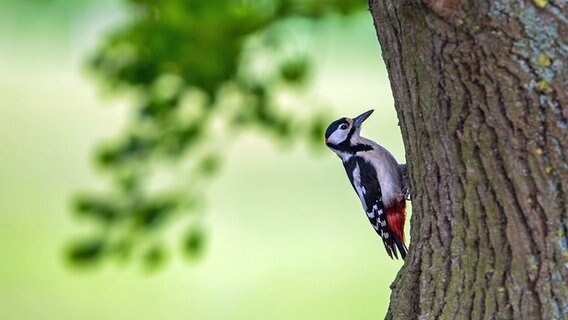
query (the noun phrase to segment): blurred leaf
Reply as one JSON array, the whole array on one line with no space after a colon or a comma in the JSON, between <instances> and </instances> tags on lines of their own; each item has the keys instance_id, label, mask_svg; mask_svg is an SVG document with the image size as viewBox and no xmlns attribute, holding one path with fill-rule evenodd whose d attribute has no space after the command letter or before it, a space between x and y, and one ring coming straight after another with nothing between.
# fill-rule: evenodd
<instances>
[{"instance_id":1,"label":"blurred leaf","mask_svg":"<svg viewBox=\"0 0 568 320\"><path fill-rule=\"evenodd\" d=\"M67 253L67 257L72 264L77 265L84 265L91 264L95 262L101 258L103 251L104 247L104 243L102 239L95 238L93 239L87 239L75 241L69 248Z\"/></svg>"},{"instance_id":2,"label":"blurred leaf","mask_svg":"<svg viewBox=\"0 0 568 320\"><path fill-rule=\"evenodd\" d=\"M202 173L203 175L210 176L214 174L219 170L220 166L220 159L218 155L212 154L208 154L201 159L200 162L198 171Z\"/></svg>"},{"instance_id":3,"label":"blurred leaf","mask_svg":"<svg viewBox=\"0 0 568 320\"><path fill-rule=\"evenodd\" d=\"M205 244L205 234L203 230L196 226L192 226L186 233L183 240L183 250L187 258L194 260L200 257L203 253L204 248Z\"/></svg>"},{"instance_id":4,"label":"blurred leaf","mask_svg":"<svg viewBox=\"0 0 568 320\"><path fill-rule=\"evenodd\" d=\"M162 246L158 245L154 245L147 250L146 251L143 256L143 264L146 271L155 271L164 265L166 261L167 256L165 250Z\"/></svg>"},{"instance_id":5,"label":"blurred leaf","mask_svg":"<svg viewBox=\"0 0 568 320\"><path fill-rule=\"evenodd\" d=\"M307 75L309 66L307 60L304 58L298 57L284 61L280 68L281 75L284 80L290 83L300 83L305 80Z\"/></svg>"},{"instance_id":6,"label":"blurred leaf","mask_svg":"<svg viewBox=\"0 0 568 320\"><path fill-rule=\"evenodd\" d=\"M166 218L169 214L176 206L176 199L153 199L151 200L146 200L146 202L141 202L137 203L133 211L135 215L136 226L146 229L152 229L157 227L164 222Z\"/></svg>"},{"instance_id":7,"label":"blurred leaf","mask_svg":"<svg viewBox=\"0 0 568 320\"><path fill-rule=\"evenodd\" d=\"M83 216L95 218L95 219L105 223L109 223L115 219L119 215L120 209L116 202L108 198L100 198L94 197L90 195L84 195L75 199L75 211L79 216Z\"/></svg>"},{"instance_id":8,"label":"blurred leaf","mask_svg":"<svg viewBox=\"0 0 568 320\"><path fill-rule=\"evenodd\" d=\"M310 126L308 126L307 135L307 139L311 146L312 146L316 149L320 149L323 144L323 133L328 125L329 121L322 116L318 116L313 119Z\"/></svg>"}]
</instances>

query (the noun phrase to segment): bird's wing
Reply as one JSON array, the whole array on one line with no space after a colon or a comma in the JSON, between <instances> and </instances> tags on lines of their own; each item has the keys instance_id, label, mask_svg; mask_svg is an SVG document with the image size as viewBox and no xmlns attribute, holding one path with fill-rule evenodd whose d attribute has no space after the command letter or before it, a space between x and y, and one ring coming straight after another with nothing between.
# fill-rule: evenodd
<instances>
[{"instance_id":1,"label":"bird's wing","mask_svg":"<svg viewBox=\"0 0 568 320\"><path fill-rule=\"evenodd\" d=\"M377 233L382 239L388 255L392 258L394 252L394 257L398 258L396 240L388 229L387 222L387 216L382 199L381 190L375 169L372 165L363 159L355 156L352 162L346 164L346 170L353 187L359 197L368 217L369 221Z\"/></svg>"}]
</instances>

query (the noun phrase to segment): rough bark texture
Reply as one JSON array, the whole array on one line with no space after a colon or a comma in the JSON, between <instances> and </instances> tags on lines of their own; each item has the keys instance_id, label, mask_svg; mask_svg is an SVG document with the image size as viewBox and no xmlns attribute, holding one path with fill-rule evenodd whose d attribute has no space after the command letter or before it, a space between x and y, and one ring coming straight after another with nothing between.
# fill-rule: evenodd
<instances>
[{"instance_id":1,"label":"rough bark texture","mask_svg":"<svg viewBox=\"0 0 568 320\"><path fill-rule=\"evenodd\" d=\"M492 1L426 0L370 0L370 7L389 75L407 154L412 187L413 206L410 253L394 284L387 319L568 319L568 71L568 0L500 0Z\"/></svg>"}]
</instances>

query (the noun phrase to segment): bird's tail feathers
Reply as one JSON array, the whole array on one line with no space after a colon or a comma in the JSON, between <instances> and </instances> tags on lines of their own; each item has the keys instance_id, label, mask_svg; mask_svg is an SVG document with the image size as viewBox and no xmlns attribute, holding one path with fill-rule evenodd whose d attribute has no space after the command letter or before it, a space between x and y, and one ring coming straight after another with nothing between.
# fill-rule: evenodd
<instances>
[{"instance_id":1,"label":"bird's tail feathers","mask_svg":"<svg viewBox=\"0 0 568 320\"><path fill-rule=\"evenodd\" d=\"M403 200L394 205L387 209L387 221L388 231L391 235L391 241L388 243L385 242L385 247L387 247L388 245L387 252L392 259L391 250L393 252L395 257L398 258L397 253L397 249L403 259L404 259L408 250L404 242L405 241L404 230L404 226L406 218L406 203L404 199Z\"/></svg>"},{"instance_id":2,"label":"bird's tail feathers","mask_svg":"<svg viewBox=\"0 0 568 320\"><path fill-rule=\"evenodd\" d=\"M398 254L400 253L401 258L405 260L406 254L407 256L408 249L404 243L395 237L391 237L388 241L383 238L383 242L388 255L392 259L397 259L399 258Z\"/></svg>"}]
</instances>

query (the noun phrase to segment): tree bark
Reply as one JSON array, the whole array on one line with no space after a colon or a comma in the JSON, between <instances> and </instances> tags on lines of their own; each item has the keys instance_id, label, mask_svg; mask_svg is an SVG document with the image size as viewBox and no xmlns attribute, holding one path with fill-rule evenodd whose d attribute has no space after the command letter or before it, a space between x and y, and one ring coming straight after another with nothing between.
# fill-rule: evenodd
<instances>
[{"instance_id":1,"label":"tree bark","mask_svg":"<svg viewBox=\"0 0 568 320\"><path fill-rule=\"evenodd\" d=\"M390 79L405 146L413 199L410 252L392 287L392 293L387 319L568 319L568 71L568 0L504 0L486 1L432 0L370 0L370 7Z\"/></svg>"}]
</instances>

